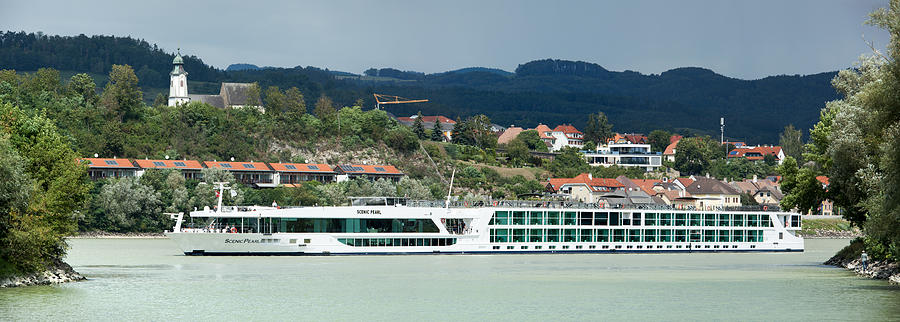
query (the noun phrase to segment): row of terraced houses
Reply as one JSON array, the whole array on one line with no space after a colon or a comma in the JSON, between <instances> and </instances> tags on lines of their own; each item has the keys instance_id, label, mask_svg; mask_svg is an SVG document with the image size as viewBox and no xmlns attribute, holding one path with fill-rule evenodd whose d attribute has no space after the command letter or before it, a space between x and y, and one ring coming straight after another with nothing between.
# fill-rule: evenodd
<instances>
[{"instance_id":1,"label":"row of terraced houses","mask_svg":"<svg viewBox=\"0 0 900 322\"><path fill-rule=\"evenodd\" d=\"M345 164L332 166L325 164L246 162L223 161L171 160L161 160L114 158L84 158L80 160L88 166L88 173L91 179L116 178L140 176L149 169L179 169L187 179L202 179L202 169L207 168L218 168L231 172L239 182L258 188L270 188L280 186L292 186L308 181L329 182L349 180L354 178L383 179L398 181L406 175L392 165Z\"/></svg>"}]
</instances>

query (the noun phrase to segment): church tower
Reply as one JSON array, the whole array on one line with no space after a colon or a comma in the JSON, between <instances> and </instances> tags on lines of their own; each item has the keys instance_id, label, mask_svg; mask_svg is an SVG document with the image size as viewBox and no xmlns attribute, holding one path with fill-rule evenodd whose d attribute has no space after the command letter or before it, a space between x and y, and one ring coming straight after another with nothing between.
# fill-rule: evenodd
<instances>
[{"instance_id":1,"label":"church tower","mask_svg":"<svg viewBox=\"0 0 900 322\"><path fill-rule=\"evenodd\" d=\"M180 53L180 49L173 61L174 68L170 74L170 92L168 102L168 106L175 106L179 104L184 104L190 102L190 98L188 97L187 80L187 72L184 71L183 63L183 59Z\"/></svg>"}]
</instances>

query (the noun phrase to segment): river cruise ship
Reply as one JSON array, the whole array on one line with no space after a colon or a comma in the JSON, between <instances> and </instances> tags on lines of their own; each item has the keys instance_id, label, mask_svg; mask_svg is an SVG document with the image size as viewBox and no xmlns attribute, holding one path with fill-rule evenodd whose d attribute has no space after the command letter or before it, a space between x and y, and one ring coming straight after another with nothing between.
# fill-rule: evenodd
<instances>
[{"instance_id":1,"label":"river cruise ship","mask_svg":"<svg viewBox=\"0 0 900 322\"><path fill-rule=\"evenodd\" d=\"M220 202L219 211L207 209L191 212L189 222L179 215L173 231L165 233L188 255L330 255L532 253L702 252L804 251L804 239L797 234L801 228L801 215L794 213L775 211L763 208L751 211L743 209L701 210L659 208L607 208L602 205L554 201L495 201L478 203L408 200L400 198L356 198L347 206L323 207L222 207Z\"/></svg>"}]
</instances>

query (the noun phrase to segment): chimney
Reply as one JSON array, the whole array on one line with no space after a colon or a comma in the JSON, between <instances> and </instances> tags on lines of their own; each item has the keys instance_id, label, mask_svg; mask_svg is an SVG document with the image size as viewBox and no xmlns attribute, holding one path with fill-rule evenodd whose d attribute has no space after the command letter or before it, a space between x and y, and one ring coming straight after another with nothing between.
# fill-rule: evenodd
<instances>
[{"instance_id":1,"label":"chimney","mask_svg":"<svg viewBox=\"0 0 900 322\"><path fill-rule=\"evenodd\" d=\"M706 178L710 178L710 175L707 171L706 176Z\"/></svg>"},{"instance_id":2,"label":"chimney","mask_svg":"<svg viewBox=\"0 0 900 322\"><path fill-rule=\"evenodd\" d=\"M588 175L589 180L593 180L592 173L589 172Z\"/></svg>"},{"instance_id":3,"label":"chimney","mask_svg":"<svg viewBox=\"0 0 900 322\"><path fill-rule=\"evenodd\" d=\"M753 183L757 183L758 179L757 175L755 173L753 176Z\"/></svg>"}]
</instances>

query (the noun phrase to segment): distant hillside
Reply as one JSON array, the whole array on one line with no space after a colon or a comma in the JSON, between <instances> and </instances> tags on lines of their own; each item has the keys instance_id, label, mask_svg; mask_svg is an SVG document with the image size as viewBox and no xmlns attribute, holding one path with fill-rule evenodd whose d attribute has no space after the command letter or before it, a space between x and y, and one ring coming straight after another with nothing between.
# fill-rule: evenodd
<instances>
[{"instance_id":1,"label":"distant hillside","mask_svg":"<svg viewBox=\"0 0 900 322\"><path fill-rule=\"evenodd\" d=\"M617 131L646 132L659 128L694 133L719 134L719 117L726 117L726 136L752 143L777 143L779 133L784 126L792 124L801 129L809 129L816 121L824 103L839 97L829 84L836 73L830 72L811 75L783 75L754 80L742 80L724 76L707 69L694 67L678 68L655 75L647 75L631 71L611 71L595 63L546 59L520 64L514 74L496 69L477 67L432 74L386 68L367 70L363 76L313 67L275 68L243 64L225 71L206 65L198 57L190 56L185 59L190 81L205 84L199 91L214 92L218 82L257 82L262 86L299 87L311 107L321 95L328 95L339 105L349 105L362 98L367 107L373 106L372 92L427 99L429 103L393 105L388 110L395 115L412 115L419 111L425 114L440 114L455 118L484 113L500 125L532 126L542 123L551 125L570 123L580 128L584 126L587 114L602 111L609 116ZM43 66L73 72L108 73L111 64L128 64L134 67L144 89L149 92L165 92L173 56L142 40L108 36L91 36L64 37L9 32L0 34L0 69L35 70Z\"/></svg>"},{"instance_id":2,"label":"distant hillside","mask_svg":"<svg viewBox=\"0 0 900 322\"><path fill-rule=\"evenodd\" d=\"M261 68L257 65L251 64L237 63L239 64L232 64L228 66L225 70L228 71L233 71L252 70L257 70Z\"/></svg>"}]
</instances>

